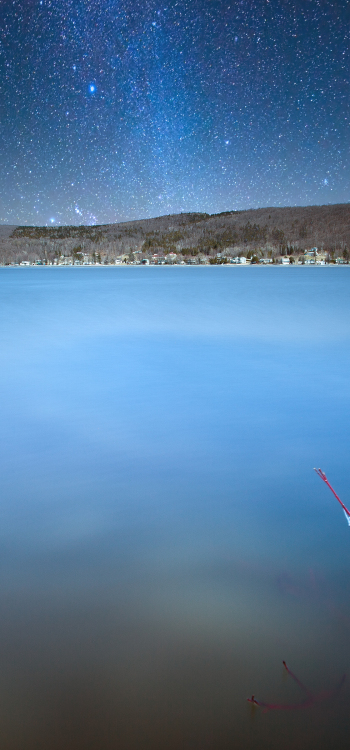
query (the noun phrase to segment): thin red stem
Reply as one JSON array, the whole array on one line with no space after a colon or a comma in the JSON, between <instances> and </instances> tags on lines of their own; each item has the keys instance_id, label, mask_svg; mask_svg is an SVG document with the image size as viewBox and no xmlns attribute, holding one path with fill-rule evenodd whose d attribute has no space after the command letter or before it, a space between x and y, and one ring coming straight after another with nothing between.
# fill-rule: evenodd
<instances>
[{"instance_id":1,"label":"thin red stem","mask_svg":"<svg viewBox=\"0 0 350 750\"><path fill-rule=\"evenodd\" d=\"M325 474L321 469L317 469L315 468L314 470L318 475L325 483L329 488L340 504L347 515L349 518L350 516L350 512L341 500L329 482Z\"/></svg>"}]
</instances>

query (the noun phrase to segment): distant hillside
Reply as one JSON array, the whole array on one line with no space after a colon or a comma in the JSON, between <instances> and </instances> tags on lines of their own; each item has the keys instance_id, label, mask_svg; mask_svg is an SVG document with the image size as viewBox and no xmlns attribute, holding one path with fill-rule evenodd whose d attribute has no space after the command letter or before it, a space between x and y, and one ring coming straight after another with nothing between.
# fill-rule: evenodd
<instances>
[{"instance_id":1,"label":"distant hillside","mask_svg":"<svg viewBox=\"0 0 350 750\"><path fill-rule=\"evenodd\" d=\"M315 246L329 255L346 255L350 249L350 203L337 205L251 209L210 215L205 213L180 214L110 225L91 226L35 227L0 227L0 263L18 262L22 260L52 259L61 255L76 257L81 252L110 261L119 256L130 256L136 251L140 257L150 257L155 253L166 255L169 251L186 257L199 255L214 256L220 253L225 255L252 254L268 257L274 257L288 253L296 256L305 250Z\"/></svg>"}]
</instances>

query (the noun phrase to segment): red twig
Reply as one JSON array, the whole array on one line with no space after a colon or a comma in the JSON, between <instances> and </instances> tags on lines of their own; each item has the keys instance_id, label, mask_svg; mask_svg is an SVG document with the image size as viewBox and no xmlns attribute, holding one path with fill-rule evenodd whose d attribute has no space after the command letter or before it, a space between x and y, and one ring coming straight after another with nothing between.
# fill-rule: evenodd
<instances>
[{"instance_id":1,"label":"red twig","mask_svg":"<svg viewBox=\"0 0 350 750\"><path fill-rule=\"evenodd\" d=\"M346 507L343 502L342 502L329 482L324 472L319 468L319 469L316 468L314 469L317 474L325 483L329 488L343 509L348 519L350 519L350 512ZM349 520L349 525L350 525L350 521Z\"/></svg>"},{"instance_id":2,"label":"red twig","mask_svg":"<svg viewBox=\"0 0 350 750\"><path fill-rule=\"evenodd\" d=\"M294 674L289 669L283 660L283 664L287 672L303 691L306 692L307 696L304 700L298 703L290 704L280 704L268 703L256 700L254 695L250 698L247 699L247 701L264 709L264 712L271 710L278 710L283 711L298 710L310 707L316 703L330 699L336 695L340 690L345 680L345 674L342 678L339 683L333 691L321 692L313 695Z\"/></svg>"}]
</instances>

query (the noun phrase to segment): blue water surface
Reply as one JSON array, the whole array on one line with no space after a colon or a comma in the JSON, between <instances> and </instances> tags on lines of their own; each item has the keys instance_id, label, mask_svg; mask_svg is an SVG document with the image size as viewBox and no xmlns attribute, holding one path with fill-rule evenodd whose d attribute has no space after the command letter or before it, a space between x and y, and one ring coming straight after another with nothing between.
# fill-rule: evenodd
<instances>
[{"instance_id":1,"label":"blue water surface","mask_svg":"<svg viewBox=\"0 0 350 750\"><path fill-rule=\"evenodd\" d=\"M346 748L349 734L350 530L340 506L312 469L320 465L346 505L350 506L349 464L350 268L169 267L79 268L0 268L0 455L1 459L0 634L0 737L3 750L51 748L185 749L272 748ZM305 709L251 712L246 700L253 692L260 701L291 706L305 698L295 682L281 670L283 659L317 698ZM338 693L333 692L344 672L349 676Z\"/></svg>"}]
</instances>

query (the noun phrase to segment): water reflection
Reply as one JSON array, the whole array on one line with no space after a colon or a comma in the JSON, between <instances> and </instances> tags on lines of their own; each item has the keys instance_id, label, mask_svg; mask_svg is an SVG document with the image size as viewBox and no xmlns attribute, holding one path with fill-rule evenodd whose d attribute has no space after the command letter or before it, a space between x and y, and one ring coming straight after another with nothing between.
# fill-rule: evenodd
<instances>
[{"instance_id":1,"label":"water reflection","mask_svg":"<svg viewBox=\"0 0 350 750\"><path fill-rule=\"evenodd\" d=\"M275 667L284 660L314 695L332 691L343 673L350 675L348 646L350 622L349 587L350 537L339 508L311 469L323 465L347 504L347 450L349 435L349 269L238 269L107 269L0 269L1 305L1 448L0 603L0 739L5 750L35 748L204 749L348 747L349 678L333 701L312 701L305 711L256 713L252 720L245 699L253 693L270 704L300 702L298 686Z\"/></svg>"}]
</instances>

